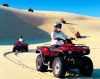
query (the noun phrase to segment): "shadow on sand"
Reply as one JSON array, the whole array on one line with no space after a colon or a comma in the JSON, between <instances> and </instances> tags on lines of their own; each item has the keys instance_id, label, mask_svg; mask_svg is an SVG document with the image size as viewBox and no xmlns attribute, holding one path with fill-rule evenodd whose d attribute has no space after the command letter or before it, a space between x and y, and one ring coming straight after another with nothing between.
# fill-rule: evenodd
<instances>
[{"instance_id":1,"label":"shadow on sand","mask_svg":"<svg viewBox=\"0 0 100 79\"><path fill-rule=\"evenodd\" d=\"M81 38L86 38L91 36L81 36Z\"/></svg>"},{"instance_id":2,"label":"shadow on sand","mask_svg":"<svg viewBox=\"0 0 100 79\"><path fill-rule=\"evenodd\" d=\"M95 69L94 68L93 73L90 77L80 75L78 70L72 71L71 70L69 71L68 72L69 75L67 76L64 77L66 78L59 78L62 79L79 79L77 78L84 79L100 79L100 74L99 76L100 70L100 69Z\"/></svg>"},{"instance_id":3,"label":"shadow on sand","mask_svg":"<svg viewBox=\"0 0 100 79\"><path fill-rule=\"evenodd\" d=\"M100 69L95 69L93 70L93 74L90 76L84 76L80 74L79 73L78 69L75 69L67 71L66 76L63 78L59 78L62 79L100 79L100 75L99 72L100 74ZM53 71L51 70L46 71L51 73Z\"/></svg>"},{"instance_id":4,"label":"shadow on sand","mask_svg":"<svg viewBox=\"0 0 100 79\"><path fill-rule=\"evenodd\" d=\"M77 25L77 24L65 22L66 23L62 23L65 24L73 25Z\"/></svg>"},{"instance_id":5,"label":"shadow on sand","mask_svg":"<svg viewBox=\"0 0 100 79\"><path fill-rule=\"evenodd\" d=\"M17 35L17 36L15 35L14 37L11 35L12 37L5 38L7 37L7 34L4 33L4 35L1 37L1 39L0 39L0 45L12 45L17 42L16 41L18 40L19 37L20 37L20 35L23 35L25 41L24 43L27 43L27 44L38 44L38 43L44 43L44 42L47 42L51 40L50 34L48 34L48 33L42 30L34 27L33 29L35 28L37 30L35 33L34 30L32 31L31 32L30 31L26 31L27 33L24 34L24 33L23 34L19 34L19 36ZM30 32L30 33L29 32Z\"/></svg>"}]
</instances>

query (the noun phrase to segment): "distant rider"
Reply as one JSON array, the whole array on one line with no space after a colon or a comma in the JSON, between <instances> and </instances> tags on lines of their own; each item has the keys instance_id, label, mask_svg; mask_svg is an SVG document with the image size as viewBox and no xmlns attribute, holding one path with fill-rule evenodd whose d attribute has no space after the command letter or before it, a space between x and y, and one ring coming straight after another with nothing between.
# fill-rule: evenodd
<instances>
[{"instance_id":1,"label":"distant rider","mask_svg":"<svg viewBox=\"0 0 100 79\"><path fill-rule=\"evenodd\" d=\"M19 40L18 38L18 42L23 43L24 41L23 36L20 36Z\"/></svg>"},{"instance_id":2,"label":"distant rider","mask_svg":"<svg viewBox=\"0 0 100 79\"><path fill-rule=\"evenodd\" d=\"M79 32L80 31L77 31L76 36L77 38L81 38L81 36Z\"/></svg>"},{"instance_id":3,"label":"distant rider","mask_svg":"<svg viewBox=\"0 0 100 79\"><path fill-rule=\"evenodd\" d=\"M60 21L62 23L66 23L66 22L63 17Z\"/></svg>"}]
</instances>

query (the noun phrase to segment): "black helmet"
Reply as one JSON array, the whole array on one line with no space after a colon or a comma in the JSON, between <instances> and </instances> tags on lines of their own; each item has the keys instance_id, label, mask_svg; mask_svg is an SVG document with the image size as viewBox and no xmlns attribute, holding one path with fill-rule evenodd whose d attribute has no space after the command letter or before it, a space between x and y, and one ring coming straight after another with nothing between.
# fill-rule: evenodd
<instances>
[{"instance_id":1,"label":"black helmet","mask_svg":"<svg viewBox=\"0 0 100 79\"><path fill-rule=\"evenodd\" d=\"M23 38L23 36L20 36L20 38Z\"/></svg>"}]
</instances>

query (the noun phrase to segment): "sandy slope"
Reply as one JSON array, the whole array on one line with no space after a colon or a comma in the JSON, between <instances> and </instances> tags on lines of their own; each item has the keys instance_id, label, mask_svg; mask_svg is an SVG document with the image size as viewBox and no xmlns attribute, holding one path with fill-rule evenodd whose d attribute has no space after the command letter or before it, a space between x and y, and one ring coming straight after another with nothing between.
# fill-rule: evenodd
<instances>
[{"instance_id":1,"label":"sandy slope","mask_svg":"<svg viewBox=\"0 0 100 79\"><path fill-rule=\"evenodd\" d=\"M93 75L90 77L81 76L77 70L68 72L65 77L64 79L70 78L95 78L99 79L100 77L100 64L99 66L100 54L100 36L99 38L100 32L100 19L98 18L80 15L70 13L60 12L56 12L40 11L36 11L33 13L32 13L25 11L19 10L12 8L2 7L1 5L0 10L0 51L0 79L40 79L56 79L50 71L42 73L36 71L35 64L36 66L35 62L37 55L35 52L36 47L44 44L45 43L50 44L50 33L53 29L53 25L55 21L59 21L62 17L63 18L66 20L67 24L63 24L62 30L67 34L70 36L74 36L74 33L79 30L83 38L72 42L77 43L81 43L85 44L89 46L91 50L91 54L88 56L92 59L94 66L94 68ZM26 42L29 43L30 43L29 48L29 52L27 53L15 53L17 54L10 52L12 51L13 43L18 39L20 35L23 35Z\"/></svg>"}]
</instances>

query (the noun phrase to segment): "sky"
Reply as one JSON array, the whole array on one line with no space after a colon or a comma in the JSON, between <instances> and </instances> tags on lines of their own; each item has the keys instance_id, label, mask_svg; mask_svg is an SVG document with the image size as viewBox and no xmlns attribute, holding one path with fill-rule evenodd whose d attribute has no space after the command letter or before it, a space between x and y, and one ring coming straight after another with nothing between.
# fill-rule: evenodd
<instances>
[{"instance_id":1,"label":"sky","mask_svg":"<svg viewBox=\"0 0 100 79\"><path fill-rule=\"evenodd\" d=\"M26 10L30 8L30 7L34 10L38 10L51 11L55 11L68 12L78 14L89 16L99 17L100 19L100 0L0 0L0 5L1 5L5 2L9 4L9 6L15 8L20 9L24 9Z\"/></svg>"}]
</instances>

